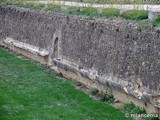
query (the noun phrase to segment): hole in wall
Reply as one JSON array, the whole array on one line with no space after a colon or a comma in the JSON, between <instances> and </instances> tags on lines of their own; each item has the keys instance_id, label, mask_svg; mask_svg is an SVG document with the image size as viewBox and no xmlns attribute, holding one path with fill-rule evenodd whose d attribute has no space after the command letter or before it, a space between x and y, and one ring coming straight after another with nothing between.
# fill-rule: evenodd
<instances>
[{"instance_id":1,"label":"hole in wall","mask_svg":"<svg viewBox=\"0 0 160 120\"><path fill-rule=\"evenodd\" d=\"M90 25L93 27L94 27L94 22Z\"/></svg>"},{"instance_id":2,"label":"hole in wall","mask_svg":"<svg viewBox=\"0 0 160 120\"><path fill-rule=\"evenodd\" d=\"M147 107L147 103L146 102L144 103L145 107Z\"/></svg>"},{"instance_id":3,"label":"hole in wall","mask_svg":"<svg viewBox=\"0 0 160 120\"><path fill-rule=\"evenodd\" d=\"M100 33L104 33L102 28L100 31Z\"/></svg>"},{"instance_id":4,"label":"hole in wall","mask_svg":"<svg viewBox=\"0 0 160 120\"><path fill-rule=\"evenodd\" d=\"M116 32L119 32L119 28L120 27L116 28Z\"/></svg>"},{"instance_id":5,"label":"hole in wall","mask_svg":"<svg viewBox=\"0 0 160 120\"><path fill-rule=\"evenodd\" d=\"M140 90L140 85L138 85L138 89Z\"/></svg>"},{"instance_id":6,"label":"hole in wall","mask_svg":"<svg viewBox=\"0 0 160 120\"><path fill-rule=\"evenodd\" d=\"M53 58L57 58L58 56L58 37L57 37L54 42L54 49L53 54Z\"/></svg>"},{"instance_id":7,"label":"hole in wall","mask_svg":"<svg viewBox=\"0 0 160 120\"><path fill-rule=\"evenodd\" d=\"M58 75L61 77L64 77L61 71Z\"/></svg>"}]
</instances>

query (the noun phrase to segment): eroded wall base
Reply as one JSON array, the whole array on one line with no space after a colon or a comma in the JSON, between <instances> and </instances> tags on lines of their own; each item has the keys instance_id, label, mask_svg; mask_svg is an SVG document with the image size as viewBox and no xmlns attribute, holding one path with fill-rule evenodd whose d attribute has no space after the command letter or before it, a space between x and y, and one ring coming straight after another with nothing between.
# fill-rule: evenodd
<instances>
[{"instance_id":1,"label":"eroded wall base","mask_svg":"<svg viewBox=\"0 0 160 120\"><path fill-rule=\"evenodd\" d=\"M150 103L149 102L145 102L143 101L126 94L127 93L120 92L122 91L118 91L115 89L111 88L108 86L104 86L104 85L100 83L89 79L84 77L79 74L76 74L70 71L62 69L63 68L54 67L56 70L57 71L61 73L64 77L73 79L78 81L86 85L90 88L95 88L104 93L111 94L113 95L113 97L123 102L123 103L127 103L132 102L136 105L143 108L148 112L146 113L158 113L159 117L160 115L160 109L159 109L155 107Z\"/></svg>"},{"instance_id":2,"label":"eroded wall base","mask_svg":"<svg viewBox=\"0 0 160 120\"><path fill-rule=\"evenodd\" d=\"M149 102L145 102L136 98L133 97L125 93L118 91L114 89L112 89L112 93L114 97L115 98L123 102L123 103L127 103L132 102L136 105L143 108L148 112L146 113L156 113L160 112L160 109L159 109L155 107L150 103Z\"/></svg>"},{"instance_id":3,"label":"eroded wall base","mask_svg":"<svg viewBox=\"0 0 160 120\"><path fill-rule=\"evenodd\" d=\"M125 103L132 102L136 105L141 107L145 109L148 113L158 113L160 117L160 109L159 109L155 107L150 103L149 102L145 102L136 98L132 97L132 96L122 92L110 87L111 86L104 85L100 83L97 81L92 80L83 76L79 73L74 71L74 72L67 69L67 70L60 67L54 66L52 66L52 70L53 69L58 72L62 74L63 76L67 78L76 80L84 84L88 87L91 88L95 88L104 93L108 94L112 94L114 97L115 98ZM38 48L35 48L35 50L32 50L32 45L31 47L30 45L31 49L26 49L26 47L25 46L21 47L18 47L14 45L12 39L8 39L11 40L12 42L4 42L0 42L1 45L6 47L27 57L40 62L42 64L47 64L49 63L48 58L49 60L49 55L47 54L42 54L41 51L38 51Z\"/></svg>"},{"instance_id":4,"label":"eroded wall base","mask_svg":"<svg viewBox=\"0 0 160 120\"><path fill-rule=\"evenodd\" d=\"M17 41L10 38L7 38L1 42L0 41L0 45L1 45L10 49L11 50L12 50L23 55L36 61L38 61L42 64L48 64L48 54L49 56L48 52L40 51L38 47L37 49L37 47L26 44L19 42L17 42Z\"/></svg>"}]
</instances>

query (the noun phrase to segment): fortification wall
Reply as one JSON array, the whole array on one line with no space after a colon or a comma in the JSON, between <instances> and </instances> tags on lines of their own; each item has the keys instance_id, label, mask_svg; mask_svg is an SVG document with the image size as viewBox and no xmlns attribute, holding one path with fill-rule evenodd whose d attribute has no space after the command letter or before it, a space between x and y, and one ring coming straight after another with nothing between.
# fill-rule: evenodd
<instances>
[{"instance_id":1,"label":"fortification wall","mask_svg":"<svg viewBox=\"0 0 160 120\"><path fill-rule=\"evenodd\" d=\"M17 46L19 50L24 49L29 52L35 53L43 57L49 57L42 62L56 67L67 76L67 71L72 72L68 77L77 76L88 79L102 85L110 88L114 91L118 91L130 96L138 100L143 101L155 108L153 112L158 110L160 107L160 31L153 28L140 25L130 21L122 20L88 20L84 18L75 16L65 16L59 13L30 10L26 9L0 6L0 43L2 44L15 50ZM31 56L25 52L20 52L29 57ZM34 59L34 55L32 55L31 59ZM38 56L36 60L40 59ZM84 78L82 81L85 83ZM77 79L79 78L75 77L73 78Z\"/></svg>"}]
</instances>

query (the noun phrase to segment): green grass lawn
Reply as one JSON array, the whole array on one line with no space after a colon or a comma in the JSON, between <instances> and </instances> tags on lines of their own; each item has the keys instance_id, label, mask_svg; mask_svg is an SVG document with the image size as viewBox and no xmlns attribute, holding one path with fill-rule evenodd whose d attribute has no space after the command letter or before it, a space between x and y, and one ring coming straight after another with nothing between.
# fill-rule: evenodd
<instances>
[{"instance_id":1,"label":"green grass lawn","mask_svg":"<svg viewBox=\"0 0 160 120\"><path fill-rule=\"evenodd\" d=\"M43 67L32 61L19 59L16 57L19 55L8 52L1 47L0 48L0 120L129 120L129 118L125 118L125 114L120 110L114 108L99 101L94 100L80 90L75 89L73 82L69 81L61 80L59 77Z\"/></svg>"}]
</instances>

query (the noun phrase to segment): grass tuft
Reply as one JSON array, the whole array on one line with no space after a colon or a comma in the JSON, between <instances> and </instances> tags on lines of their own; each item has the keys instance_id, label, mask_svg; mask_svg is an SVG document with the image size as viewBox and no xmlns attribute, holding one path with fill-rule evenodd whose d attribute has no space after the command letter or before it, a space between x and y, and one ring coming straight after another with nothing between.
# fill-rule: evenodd
<instances>
[{"instance_id":1,"label":"grass tuft","mask_svg":"<svg viewBox=\"0 0 160 120\"><path fill-rule=\"evenodd\" d=\"M110 17L118 17L120 14L120 10L115 8L104 8L103 10L102 8L101 16Z\"/></svg>"},{"instance_id":2,"label":"grass tuft","mask_svg":"<svg viewBox=\"0 0 160 120\"><path fill-rule=\"evenodd\" d=\"M123 110L126 112L128 112L130 114L138 114L136 115L140 114L138 115L143 114L145 114L143 115L147 114L145 110L144 109L137 106L131 102L132 103L125 103L124 106ZM143 120L159 120L158 117L146 117L144 118L140 118Z\"/></svg>"},{"instance_id":3,"label":"grass tuft","mask_svg":"<svg viewBox=\"0 0 160 120\"><path fill-rule=\"evenodd\" d=\"M148 17L148 15L147 11L141 10L129 10L131 11L127 11L121 14L121 18L122 17L126 19L137 20L141 20L149 18Z\"/></svg>"},{"instance_id":4,"label":"grass tuft","mask_svg":"<svg viewBox=\"0 0 160 120\"><path fill-rule=\"evenodd\" d=\"M136 106L131 102L132 103L126 103L124 104L124 108L123 109L128 112L132 114L141 114L145 113L145 110L141 108Z\"/></svg>"},{"instance_id":5,"label":"grass tuft","mask_svg":"<svg viewBox=\"0 0 160 120\"><path fill-rule=\"evenodd\" d=\"M60 5L52 4L48 4L48 7L45 9L51 11L60 12L61 10L61 6Z\"/></svg>"},{"instance_id":6,"label":"grass tuft","mask_svg":"<svg viewBox=\"0 0 160 120\"><path fill-rule=\"evenodd\" d=\"M105 102L109 104L113 104L115 100L115 98L111 95L106 94L102 94L101 97L100 101L101 100L103 102Z\"/></svg>"},{"instance_id":7,"label":"grass tuft","mask_svg":"<svg viewBox=\"0 0 160 120\"><path fill-rule=\"evenodd\" d=\"M152 24L154 27L159 26L160 26L160 17L159 17L155 19L154 19L152 23Z\"/></svg>"},{"instance_id":8,"label":"grass tuft","mask_svg":"<svg viewBox=\"0 0 160 120\"><path fill-rule=\"evenodd\" d=\"M96 8L90 7L85 7L81 9L80 12L81 15L92 16L97 16L98 14L98 12Z\"/></svg>"},{"instance_id":9,"label":"grass tuft","mask_svg":"<svg viewBox=\"0 0 160 120\"><path fill-rule=\"evenodd\" d=\"M92 90L91 88L90 94L92 95L96 95L99 91L95 88L93 88Z\"/></svg>"},{"instance_id":10,"label":"grass tuft","mask_svg":"<svg viewBox=\"0 0 160 120\"><path fill-rule=\"evenodd\" d=\"M80 8L78 7L74 7L70 6L72 7L68 7L65 12L67 14L72 14L79 15L80 13Z\"/></svg>"}]
</instances>

